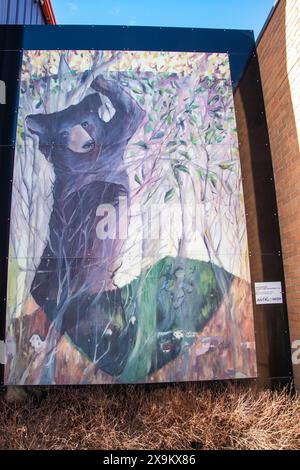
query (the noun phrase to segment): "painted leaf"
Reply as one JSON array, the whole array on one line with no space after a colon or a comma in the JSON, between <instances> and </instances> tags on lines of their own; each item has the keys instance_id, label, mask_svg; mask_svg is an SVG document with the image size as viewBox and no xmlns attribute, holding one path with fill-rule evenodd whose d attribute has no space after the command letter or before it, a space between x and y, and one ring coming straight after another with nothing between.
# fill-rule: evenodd
<instances>
[{"instance_id":1,"label":"painted leaf","mask_svg":"<svg viewBox=\"0 0 300 470\"><path fill-rule=\"evenodd\" d=\"M197 144L197 140L195 136L191 133L190 136L191 141L193 145L196 145Z\"/></svg>"},{"instance_id":2,"label":"painted leaf","mask_svg":"<svg viewBox=\"0 0 300 470\"><path fill-rule=\"evenodd\" d=\"M152 131L153 130L152 126L150 122L147 122L144 127L145 134L146 133L148 133Z\"/></svg>"},{"instance_id":3,"label":"painted leaf","mask_svg":"<svg viewBox=\"0 0 300 470\"><path fill-rule=\"evenodd\" d=\"M205 174L204 170L200 168L199 168L196 170L201 179L203 179Z\"/></svg>"},{"instance_id":4,"label":"painted leaf","mask_svg":"<svg viewBox=\"0 0 300 470\"><path fill-rule=\"evenodd\" d=\"M147 83L149 87L153 89L153 82L151 82L151 81L147 79L146 83Z\"/></svg>"},{"instance_id":5,"label":"painted leaf","mask_svg":"<svg viewBox=\"0 0 300 470\"><path fill-rule=\"evenodd\" d=\"M157 133L153 136L152 136L151 140L154 139L159 139L163 137L165 135L163 131L160 131Z\"/></svg>"},{"instance_id":6,"label":"painted leaf","mask_svg":"<svg viewBox=\"0 0 300 470\"><path fill-rule=\"evenodd\" d=\"M142 177L144 181L145 178L145 168L143 164L142 167L142 171L141 169L142 173Z\"/></svg>"},{"instance_id":7,"label":"painted leaf","mask_svg":"<svg viewBox=\"0 0 300 470\"><path fill-rule=\"evenodd\" d=\"M175 193L174 188L173 188L169 190L168 190L165 195L164 200L164 202L166 202L173 198L173 197Z\"/></svg>"},{"instance_id":8,"label":"painted leaf","mask_svg":"<svg viewBox=\"0 0 300 470\"><path fill-rule=\"evenodd\" d=\"M196 117L193 115L191 115L189 120L190 122L190 123L194 124L198 124Z\"/></svg>"},{"instance_id":9,"label":"painted leaf","mask_svg":"<svg viewBox=\"0 0 300 470\"><path fill-rule=\"evenodd\" d=\"M205 133L205 141L207 144L211 143L212 140L214 136L215 132L215 130L211 128Z\"/></svg>"},{"instance_id":10,"label":"painted leaf","mask_svg":"<svg viewBox=\"0 0 300 470\"><path fill-rule=\"evenodd\" d=\"M217 181L216 177L212 174L210 172L209 177L209 179L215 189L217 186Z\"/></svg>"},{"instance_id":11,"label":"painted leaf","mask_svg":"<svg viewBox=\"0 0 300 470\"><path fill-rule=\"evenodd\" d=\"M177 142L175 141L170 141L167 143L167 147L169 147L177 145Z\"/></svg>"},{"instance_id":12,"label":"painted leaf","mask_svg":"<svg viewBox=\"0 0 300 470\"><path fill-rule=\"evenodd\" d=\"M218 165L221 169L226 170L232 170L233 164L227 163L223 163L225 164L220 164Z\"/></svg>"},{"instance_id":13,"label":"painted leaf","mask_svg":"<svg viewBox=\"0 0 300 470\"><path fill-rule=\"evenodd\" d=\"M132 91L137 94L143 94L142 90L140 90L136 88L132 88Z\"/></svg>"},{"instance_id":14,"label":"painted leaf","mask_svg":"<svg viewBox=\"0 0 300 470\"><path fill-rule=\"evenodd\" d=\"M217 103L219 99L219 95L217 95L213 97L208 101L208 103L211 107L212 106Z\"/></svg>"},{"instance_id":15,"label":"painted leaf","mask_svg":"<svg viewBox=\"0 0 300 470\"><path fill-rule=\"evenodd\" d=\"M184 165L176 165L176 166L175 168L180 171L187 173L189 173L189 172L188 168Z\"/></svg>"},{"instance_id":16,"label":"painted leaf","mask_svg":"<svg viewBox=\"0 0 300 470\"><path fill-rule=\"evenodd\" d=\"M134 180L135 178L135 180L140 186L142 184L140 179L138 175L136 174Z\"/></svg>"},{"instance_id":17,"label":"painted leaf","mask_svg":"<svg viewBox=\"0 0 300 470\"><path fill-rule=\"evenodd\" d=\"M187 153L189 152L183 151L179 151L179 154L183 156L185 156L183 157L189 160L191 160L191 158L189 154Z\"/></svg>"},{"instance_id":18,"label":"painted leaf","mask_svg":"<svg viewBox=\"0 0 300 470\"><path fill-rule=\"evenodd\" d=\"M135 145L139 146L145 149L148 149L148 145L143 141L140 141L134 144Z\"/></svg>"},{"instance_id":19,"label":"painted leaf","mask_svg":"<svg viewBox=\"0 0 300 470\"><path fill-rule=\"evenodd\" d=\"M40 98L39 102L35 105L36 110L37 109L42 105L42 100Z\"/></svg>"},{"instance_id":20,"label":"painted leaf","mask_svg":"<svg viewBox=\"0 0 300 470\"><path fill-rule=\"evenodd\" d=\"M172 118L171 114L169 114L167 120L168 125L171 125L172 123Z\"/></svg>"}]
</instances>

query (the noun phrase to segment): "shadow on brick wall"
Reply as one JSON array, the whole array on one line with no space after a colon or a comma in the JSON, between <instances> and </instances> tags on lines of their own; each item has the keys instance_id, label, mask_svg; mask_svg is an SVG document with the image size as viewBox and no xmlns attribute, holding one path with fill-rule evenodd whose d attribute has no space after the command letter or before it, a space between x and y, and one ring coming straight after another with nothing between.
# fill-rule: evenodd
<instances>
[{"instance_id":1,"label":"shadow on brick wall","mask_svg":"<svg viewBox=\"0 0 300 470\"><path fill-rule=\"evenodd\" d=\"M273 70L269 70L266 77L262 82L257 54L254 49L244 74L235 93L235 101L245 202L251 273L253 293L254 293L254 282L271 281L281 281L285 293L285 284L282 258L280 234L270 141L263 95L264 81L272 79ZM259 379L265 381L270 378L272 383L288 383L292 375L289 332L288 327L286 300L283 304L263 305L255 305L255 297L253 294L258 369ZM280 14L281 27L285 27L285 14ZM261 40L265 42L265 36L274 18L274 14ZM285 49L285 42L276 45ZM270 44L266 44L267 50Z\"/></svg>"}]
</instances>

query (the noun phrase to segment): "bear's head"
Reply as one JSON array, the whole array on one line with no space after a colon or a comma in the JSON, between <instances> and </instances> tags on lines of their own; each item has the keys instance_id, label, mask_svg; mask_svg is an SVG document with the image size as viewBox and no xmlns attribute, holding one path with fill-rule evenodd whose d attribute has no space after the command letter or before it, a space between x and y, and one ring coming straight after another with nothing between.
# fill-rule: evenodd
<instances>
[{"instance_id":1,"label":"bear's head","mask_svg":"<svg viewBox=\"0 0 300 470\"><path fill-rule=\"evenodd\" d=\"M96 170L99 166L99 162L104 140L105 133L104 129L105 123L100 119L99 112L102 102L99 94L95 93L85 97L81 102L76 105L72 105L61 111L49 114L36 114L28 115L26 119L27 128L33 134L38 136L39 140L39 148L48 160L53 164L55 172L76 171L91 171Z\"/></svg>"}]
</instances>

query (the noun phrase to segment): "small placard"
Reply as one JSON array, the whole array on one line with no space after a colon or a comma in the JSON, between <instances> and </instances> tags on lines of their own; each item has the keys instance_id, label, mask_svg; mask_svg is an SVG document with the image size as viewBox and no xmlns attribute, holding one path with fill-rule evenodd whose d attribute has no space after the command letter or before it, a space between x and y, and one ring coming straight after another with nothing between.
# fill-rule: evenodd
<instances>
[{"instance_id":1,"label":"small placard","mask_svg":"<svg viewBox=\"0 0 300 470\"><path fill-rule=\"evenodd\" d=\"M5 342L2 340L0 340L0 364L5 364Z\"/></svg>"},{"instance_id":2,"label":"small placard","mask_svg":"<svg viewBox=\"0 0 300 470\"><path fill-rule=\"evenodd\" d=\"M281 282L255 282L255 290L256 304L279 304L283 303L282 296L282 289Z\"/></svg>"}]
</instances>

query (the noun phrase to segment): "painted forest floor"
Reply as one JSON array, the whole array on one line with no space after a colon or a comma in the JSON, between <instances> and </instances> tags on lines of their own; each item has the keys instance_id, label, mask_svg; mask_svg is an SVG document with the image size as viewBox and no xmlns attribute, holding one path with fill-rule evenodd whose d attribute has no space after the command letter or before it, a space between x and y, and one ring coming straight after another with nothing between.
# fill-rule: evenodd
<instances>
[{"instance_id":1,"label":"painted forest floor","mask_svg":"<svg viewBox=\"0 0 300 470\"><path fill-rule=\"evenodd\" d=\"M285 391L260 390L246 386L222 385L183 384L164 386L112 386L52 387L41 397L28 396L21 402L8 402L2 393L0 400L0 449L104 449L108 450L129 449L300 449L300 396L293 395Z\"/></svg>"}]
</instances>

